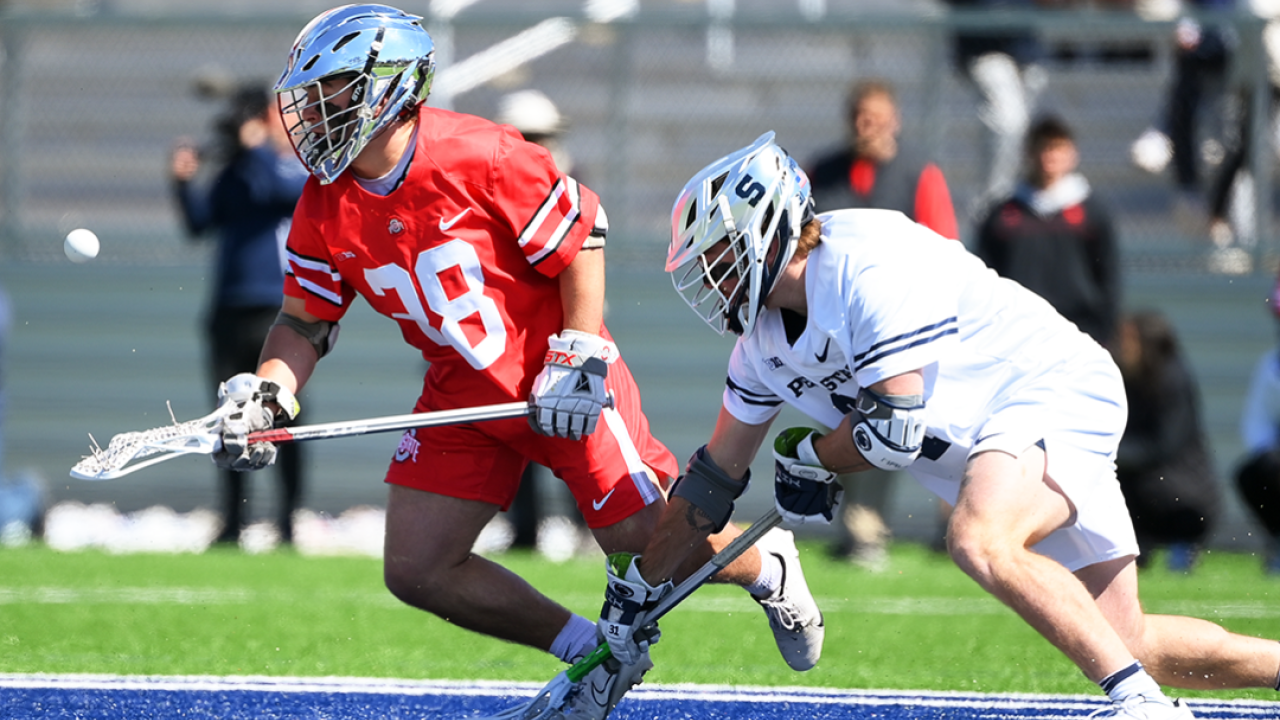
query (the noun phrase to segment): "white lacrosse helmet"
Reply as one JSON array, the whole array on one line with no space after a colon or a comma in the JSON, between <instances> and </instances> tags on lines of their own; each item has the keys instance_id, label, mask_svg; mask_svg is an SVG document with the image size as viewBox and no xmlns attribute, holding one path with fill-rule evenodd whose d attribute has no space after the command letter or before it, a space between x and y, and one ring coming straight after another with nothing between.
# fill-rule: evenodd
<instances>
[{"instance_id":1,"label":"white lacrosse helmet","mask_svg":"<svg viewBox=\"0 0 1280 720\"><path fill-rule=\"evenodd\" d=\"M802 226L814 216L809 179L791 157L775 143L772 130L759 137L753 144L714 162L697 173L683 188L672 209L671 241L665 266L677 291L703 320L723 336L726 330L745 337L751 334L759 313L781 271L793 256Z\"/></svg>"},{"instance_id":2,"label":"white lacrosse helmet","mask_svg":"<svg viewBox=\"0 0 1280 720\"><path fill-rule=\"evenodd\" d=\"M363 4L339 6L316 17L301 31L293 45L286 68L275 85L285 123L298 156L309 170L325 185L338 177L351 163L368 142L392 122L407 116L425 100L430 90L435 68L433 41L420 23L421 18L386 5ZM326 96L319 83L333 79L348 80ZM345 93L350 93L346 110L332 102Z\"/></svg>"}]
</instances>

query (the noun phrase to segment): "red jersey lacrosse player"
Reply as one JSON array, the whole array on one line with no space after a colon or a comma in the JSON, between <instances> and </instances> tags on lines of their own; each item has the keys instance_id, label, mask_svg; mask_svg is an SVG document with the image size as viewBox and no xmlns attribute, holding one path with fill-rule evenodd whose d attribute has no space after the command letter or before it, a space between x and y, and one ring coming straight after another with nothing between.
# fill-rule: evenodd
<instances>
[{"instance_id":1,"label":"red jersey lacrosse player","mask_svg":"<svg viewBox=\"0 0 1280 720\"><path fill-rule=\"evenodd\" d=\"M224 382L223 400L244 406L224 428L223 465L250 470L269 464L275 451L269 443L246 444L243 434L292 417L295 394L336 341L338 323L357 295L398 323L404 339L430 361L415 413L528 400L531 416L406 431L390 463L384 567L387 586L402 601L475 631L549 651L567 662L582 657L600 643L595 622L570 612L497 564L470 552L483 526L512 501L527 462L543 463L567 484L603 551L626 558L643 548L666 504L666 487L679 470L670 452L651 435L634 380L603 323L605 214L595 193L557 170L547 150L523 140L515 129L476 117L425 107L434 70L433 43L416 17L384 5L347 5L320 15L299 34L276 88L296 151L311 172L290 231L284 307L264 346L257 372ZM761 601L788 663L801 670L816 663L823 639L820 615L804 582L791 534L777 530L717 578L744 586ZM582 680L570 704L571 716L603 718L652 664L647 653L602 665ZM671 587L638 585L633 566L614 558L610 579L633 604L615 603L618 612L641 612ZM724 515L721 531L693 555L686 575L738 534ZM707 480L695 478L686 491L706 492Z\"/></svg>"}]
</instances>

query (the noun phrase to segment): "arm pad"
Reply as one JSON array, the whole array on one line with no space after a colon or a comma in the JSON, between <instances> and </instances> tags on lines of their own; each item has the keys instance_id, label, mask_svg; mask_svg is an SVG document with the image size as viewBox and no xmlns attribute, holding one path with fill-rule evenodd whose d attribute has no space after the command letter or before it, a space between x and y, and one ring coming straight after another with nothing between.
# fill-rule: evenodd
<instances>
[{"instance_id":1,"label":"arm pad","mask_svg":"<svg viewBox=\"0 0 1280 720\"><path fill-rule=\"evenodd\" d=\"M336 343L339 330L339 324L330 321L306 322L281 310L272 326L282 325L290 328L310 343L317 352L317 357L321 358L330 352Z\"/></svg>"},{"instance_id":2,"label":"arm pad","mask_svg":"<svg viewBox=\"0 0 1280 720\"><path fill-rule=\"evenodd\" d=\"M926 428L923 413L925 407L922 395L898 396L883 396L863 387L855 400L855 420L852 433L855 444L867 461L879 468L889 470L903 469L911 465L920 454L924 433Z\"/></svg>"},{"instance_id":3,"label":"arm pad","mask_svg":"<svg viewBox=\"0 0 1280 720\"><path fill-rule=\"evenodd\" d=\"M732 514L735 500L747 489L750 477L749 469L741 481L735 480L716 465L706 452L705 444L695 452L687 465L685 475L678 479L671 492L673 496L683 498L703 512L715 524L713 532L720 532L727 524Z\"/></svg>"}]
</instances>

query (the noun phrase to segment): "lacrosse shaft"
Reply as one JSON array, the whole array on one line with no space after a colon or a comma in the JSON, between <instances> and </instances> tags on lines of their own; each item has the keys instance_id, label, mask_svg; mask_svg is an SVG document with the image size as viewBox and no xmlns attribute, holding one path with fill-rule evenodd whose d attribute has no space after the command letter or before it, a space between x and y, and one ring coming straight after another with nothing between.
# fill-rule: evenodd
<instances>
[{"instance_id":1,"label":"lacrosse shaft","mask_svg":"<svg viewBox=\"0 0 1280 720\"><path fill-rule=\"evenodd\" d=\"M278 428L250 433L247 437L249 443L267 442L282 443L319 439L345 437L374 433L521 417L530 414L530 405L526 402L513 402L477 407L356 420Z\"/></svg>"},{"instance_id":2,"label":"lacrosse shaft","mask_svg":"<svg viewBox=\"0 0 1280 720\"><path fill-rule=\"evenodd\" d=\"M655 606L646 617L647 623L654 623L717 573L735 560L781 522L781 517L776 507L771 509L691 575L680 583ZM596 649L565 671L571 681L577 683L593 669L611 656L608 643L601 643Z\"/></svg>"},{"instance_id":3,"label":"lacrosse shaft","mask_svg":"<svg viewBox=\"0 0 1280 720\"><path fill-rule=\"evenodd\" d=\"M781 522L781 517L776 507L771 509L690 576L680 583L669 593L647 614L646 619L651 622L655 622L719 571L730 564L756 543L766 533Z\"/></svg>"}]
</instances>

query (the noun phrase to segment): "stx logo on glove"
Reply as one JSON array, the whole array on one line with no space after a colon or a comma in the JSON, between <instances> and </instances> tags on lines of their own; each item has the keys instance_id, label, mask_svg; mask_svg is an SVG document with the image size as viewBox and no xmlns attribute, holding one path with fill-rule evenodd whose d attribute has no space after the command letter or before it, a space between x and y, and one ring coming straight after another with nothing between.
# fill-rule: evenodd
<instances>
[{"instance_id":1,"label":"stx logo on glove","mask_svg":"<svg viewBox=\"0 0 1280 720\"><path fill-rule=\"evenodd\" d=\"M553 349L549 349L544 359L544 364L554 364L574 367L582 364L583 360L578 353L572 352L566 352Z\"/></svg>"}]
</instances>

